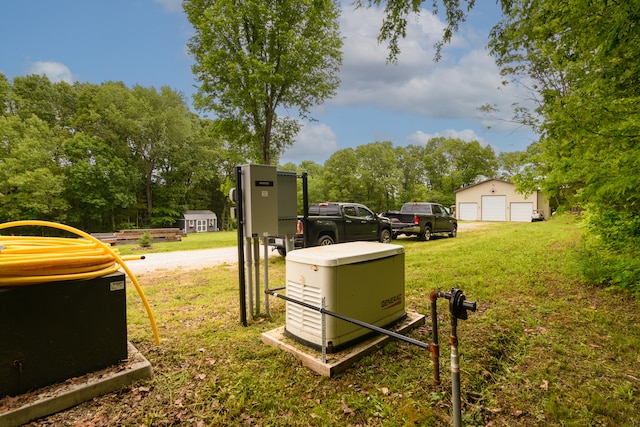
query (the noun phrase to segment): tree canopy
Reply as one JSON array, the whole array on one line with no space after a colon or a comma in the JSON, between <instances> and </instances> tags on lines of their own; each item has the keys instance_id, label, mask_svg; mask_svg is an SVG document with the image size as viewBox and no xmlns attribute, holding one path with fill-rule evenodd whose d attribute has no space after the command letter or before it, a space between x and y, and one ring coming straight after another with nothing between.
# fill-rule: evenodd
<instances>
[{"instance_id":1,"label":"tree canopy","mask_svg":"<svg viewBox=\"0 0 640 427\"><path fill-rule=\"evenodd\" d=\"M355 8L366 7L379 7L384 3L385 13L377 41L388 43L389 54L387 60L391 62L397 62L400 54L399 41L407 35L407 21L411 15L420 16L423 4L428 2L422 0L354 0ZM433 0L428 3L431 7L432 13L437 14L444 10L446 24L443 30L441 39L435 45L435 60L440 60L442 49L446 43L450 42L453 35L466 20L468 11L472 9L475 4L475 0Z\"/></svg>"},{"instance_id":2,"label":"tree canopy","mask_svg":"<svg viewBox=\"0 0 640 427\"><path fill-rule=\"evenodd\" d=\"M84 84L51 83L46 77L30 76L17 78L10 82L0 74L0 202L0 222L22 219L42 219L66 223L88 231L113 231L131 227L170 226L188 209L210 209L219 214L221 225L229 226L227 193L234 185L235 167L251 160L250 150L226 139L224 120L203 119L188 111L181 96L167 87L159 90L137 86L130 88L119 82ZM501 166L491 147L482 147L477 141L467 142L455 139L434 138L425 145L395 146L389 141L378 141L337 151L322 165L311 161L280 166L284 170L307 172L310 202L333 200L363 202L378 212L398 208L407 200L430 200L449 205L454 203L453 190L487 176L493 176Z\"/></svg>"},{"instance_id":3,"label":"tree canopy","mask_svg":"<svg viewBox=\"0 0 640 427\"><path fill-rule=\"evenodd\" d=\"M222 141L203 126L199 118L189 111L181 95L165 86L159 90L137 86L130 88L119 82L107 82L100 85L84 84L51 83L46 77L36 76L17 77L11 83L0 73L0 217L0 221L37 218L68 223L89 231L106 231L139 226L169 226L186 209L208 208L217 210L222 198L217 195L224 173L208 173L218 170L224 153L214 147ZM200 192L200 187L208 187L210 191Z\"/></svg>"},{"instance_id":4,"label":"tree canopy","mask_svg":"<svg viewBox=\"0 0 640 427\"><path fill-rule=\"evenodd\" d=\"M334 94L339 84L337 74L342 61L342 40L339 33L339 3L334 0L285 0L275 1L253 0L186 0L183 7L196 32L188 46L196 62L192 69L199 84L195 99L197 107L213 111L227 126L223 127L229 139L251 147L254 160L267 164L272 163L293 140L299 129L298 120L278 115L280 110L296 109L300 117L307 117L311 106L319 104Z\"/></svg>"},{"instance_id":5,"label":"tree canopy","mask_svg":"<svg viewBox=\"0 0 640 427\"><path fill-rule=\"evenodd\" d=\"M640 268L635 255L640 244L640 150L640 89L636 81L640 71L640 30L638 23L640 12L632 2L621 2L570 0L559 3L543 0L532 1L514 1L504 5L504 19L492 32L492 50L505 75L534 82L533 87L538 94L539 104L536 112L542 117L540 142L529 151L528 167L519 178L523 186L539 186L550 196L562 201L568 207L577 206L587 211L584 224L589 233L586 237L586 265L596 281L635 286Z\"/></svg>"}]
</instances>

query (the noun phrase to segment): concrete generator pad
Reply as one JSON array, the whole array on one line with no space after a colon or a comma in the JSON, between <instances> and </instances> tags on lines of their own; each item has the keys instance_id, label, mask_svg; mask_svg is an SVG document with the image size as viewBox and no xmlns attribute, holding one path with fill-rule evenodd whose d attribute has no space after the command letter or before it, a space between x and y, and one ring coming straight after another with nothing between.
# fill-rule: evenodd
<instances>
[{"instance_id":1,"label":"concrete generator pad","mask_svg":"<svg viewBox=\"0 0 640 427\"><path fill-rule=\"evenodd\" d=\"M378 334L373 337L354 346L335 353L326 353L326 363L322 363L322 356L321 352L300 344L293 339L285 335L285 327L282 326L267 332L263 333L261 337L263 342L292 354L305 366L318 374L329 377L344 371L355 362L388 343L393 338L387 335ZM411 330L425 324L425 316L417 313L408 312L406 317L388 330L404 335ZM425 350L425 358L431 354Z\"/></svg>"},{"instance_id":2,"label":"concrete generator pad","mask_svg":"<svg viewBox=\"0 0 640 427\"><path fill-rule=\"evenodd\" d=\"M128 359L116 365L91 373L14 397L8 397L0 398L0 426L7 427L16 427L36 419L41 418L66 409L105 394L118 390L139 380L150 378L152 374L152 369L150 364L147 360L132 344L128 342Z\"/></svg>"}]
</instances>

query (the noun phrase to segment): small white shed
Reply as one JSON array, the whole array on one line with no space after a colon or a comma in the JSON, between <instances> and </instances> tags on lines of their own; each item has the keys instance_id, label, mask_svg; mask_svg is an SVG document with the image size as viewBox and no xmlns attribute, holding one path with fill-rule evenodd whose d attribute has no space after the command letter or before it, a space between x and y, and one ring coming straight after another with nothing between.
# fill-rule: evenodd
<instances>
[{"instance_id":1,"label":"small white shed","mask_svg":"<svg viewBox=\"0 0 640 427\"><path fill-rule=\"evenodd\" d=\"M456 200L456 219L463 220L499 221L529 222L532 220L532 214L534 210L542 210L546 219L550 218L550 210L548 200L538 190L526 196L515 191L515 185L507 181L496 179L490 179L455 190Z\"/></svg>"},{"instance_id":2,"label":"small white shed","mask_svg":"<svg viewBox=\"0 0 640 427\"><path fill-rule=\"evenodd\" d=\"M185 212L184 211L182 219L177 220L177 226L186 234L198 232L207 232L218 231L218 226L217 215L213 212L209 210L189 210Z\"/></svg>"}]
</instances>

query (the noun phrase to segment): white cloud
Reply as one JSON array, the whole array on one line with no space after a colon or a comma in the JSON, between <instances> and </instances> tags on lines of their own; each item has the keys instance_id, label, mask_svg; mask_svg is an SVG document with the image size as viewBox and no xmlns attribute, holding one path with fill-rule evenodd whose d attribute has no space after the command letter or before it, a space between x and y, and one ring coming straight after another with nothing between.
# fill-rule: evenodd
<instances>
[{"instance_id":1,"label":"white cloud","mask_svg":"<svg viewBox=\"0 0 640 427\"><path fill-rule=\"evenodd\" d=\"M314 124L304 123L296 137L296 140L292 146L285 150L282 156L280 163L292 162L297 164L306 159L327 158L338 149L337 136L335 132L328 126L324 124Z\"/></svg>"},{"instance_id":2,"label":"white cloud","mask_svg":"<svg viewBox=\"0 0 640 427\"><path fill-rule=\"evenodd\" d=\"M337 94L328 104L347 106L375 106L392 111L412 113L431 118L486 120L477 107L489 103L509 115L511 103L522 96L518 94L518 87L502 86L499 71L492 58L475 35L468 39L462 34L455 34L451 43L445 46L443 59L437 63L433 62L434 54L433 44L440 39L444 23L428 11L423 9L418 21L409 18L406 38L400 42L401 53L396 64L386 64L387 46L378 44L377 37L384 12L374 9L360 9L355 11L347 7L343 10L341 25L344 41L344 59L341 74L342 84Z\"/></svg>"},{"instance_id":3,"label":"white cloud","mask_svg":"<svg viewBox=\"0 0 640 427\"><path fill-rule=\"evenodd\" d=\"M69 68L62 63L50 61L37 61L30 65L27 70L27 75L35 74L47 76L51 82L55 83L63 81L71 84L74 82L74 78Z\"/></svg>"},{"instance_id":4,"label":"white cloud","mask_svg":"<svg viewBox=\"0 0 640 427\"><path fill-rule=\"evenodd\" d=\"M182 11L182 0L154 0L154 1L162 6L165 11L171 13L175 12Z\"/></svg>"},{"instance_id":5,"label":"white cloud","mask_svg":"<svg viewBox=\"0 0 640 427\"><path fill-rule=\"evenodd\" d=\"M413 143L419 145L425 145L430 139L438 137L450 138L455 139L459 139L466 142L477 141L483 146L486 146L486 141L474 131L469 129L459 130L447 129L442 132L437 132L433 134L429 134L422 131L417 131L407 137L408 140Z\"/></svg>"}]
</instances>

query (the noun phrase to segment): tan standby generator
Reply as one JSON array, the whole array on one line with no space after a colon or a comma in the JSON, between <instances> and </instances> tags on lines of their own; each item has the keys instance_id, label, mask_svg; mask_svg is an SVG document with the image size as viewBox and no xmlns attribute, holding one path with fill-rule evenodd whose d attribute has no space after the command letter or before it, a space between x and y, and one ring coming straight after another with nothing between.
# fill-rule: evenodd
<instances>
[{"instance_id":1,"label":"tan standby generator","mask_svg":"<svg viewBox=\"0 0 640 427\"><path fill-rule=\"evenodd\" d=\"M405 301L404 248L399 245L370 242L352 242L290 251L286 257L286 297L320 308L325 298L325 310L380 327L388 327L406 316ZM288 300L286 304L286 322L285 331L287 335L304 344L314 348L322 348L322 313ZM325 321L327 349L335 352L361 341L371 334L372 330L326 314Z\"/></svg>"}]
</instances>

